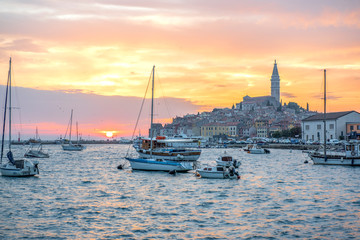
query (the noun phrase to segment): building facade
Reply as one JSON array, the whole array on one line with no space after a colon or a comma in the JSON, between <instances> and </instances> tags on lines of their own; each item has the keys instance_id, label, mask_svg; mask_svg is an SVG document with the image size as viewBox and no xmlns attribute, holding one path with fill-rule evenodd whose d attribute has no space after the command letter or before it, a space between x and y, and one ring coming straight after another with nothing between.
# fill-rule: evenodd
<instances>
[{"instance_id":1,"label":"building facade","mask_svg":"<svg viewBox=\"0 0 360 240\"><path fill-rule=\"evenodd\" d=\"M326 114L326 140L333 139L347 139L350 133L350 127L349 123L360 123L360 113L353 111L349 111L345 112L334 112ZM305 141L315 141L324 142L324 114L317 114L312 116L311 116L302 120L302 139Z\"/></svg>"}]
</instances>

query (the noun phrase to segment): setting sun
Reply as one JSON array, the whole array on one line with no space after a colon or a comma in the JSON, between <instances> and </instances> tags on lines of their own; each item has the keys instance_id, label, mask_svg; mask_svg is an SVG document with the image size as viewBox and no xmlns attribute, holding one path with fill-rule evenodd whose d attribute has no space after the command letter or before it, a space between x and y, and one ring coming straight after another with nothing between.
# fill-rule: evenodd
<instances>
[{"instance_id":1,"label":"setting sun","mask_svg":"<svg viewBox=\"0 0 360 240\"><path fill-rule=\"evenodd\" d=\"M106 132L106 137L110 138L113 137L113 132L109 131Z\"/></svg>"}]
</instances>

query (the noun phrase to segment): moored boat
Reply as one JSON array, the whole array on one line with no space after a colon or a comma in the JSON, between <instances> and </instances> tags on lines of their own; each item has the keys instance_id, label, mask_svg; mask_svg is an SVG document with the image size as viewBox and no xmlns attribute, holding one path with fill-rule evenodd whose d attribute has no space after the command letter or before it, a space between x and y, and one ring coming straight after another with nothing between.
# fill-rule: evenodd
<instances>
[{"instance_id":1,"label":"moored boat","mask_svg":"<svg viewBox=\"0 0 360 240\"><path fill-rule=\"evenodd\" d=\"M9 68L8 79L6 89L5 98L4 117L2 137L1 153L0 162L0 171L2 176L16 177L20 177L33 176L39 174L38 163L30 161L25 159L21 159L15 160L12 153L11 148L12 143L11 138L11 124L12 126L11 119L12 106L11 99L11 57L9 63ZM5 134L6 122L6 116L7 108L9 111L8 122L9 144L9 149L7 154L8 162L4 164L2 162L3 158ZM7 105L9 101L9 106Z\"/></svg>"},{"instance_id":2,"label":"moored boat","mask_svg":"<svg viewBox=\"0 0 360 240\"><path fill-rule=\"evenodd\" d=\"M232 166L228 168L224 166L220 166L219 165L215 166L207 166L200 169L196 169L196 176L203 178L222 179L240 179L240 176L233 166Z\"/></svg>"},{"instance_id":3,"label":"moored boat","mask_svg":"<svg viewBox=\"0 0 360 240\"><path fill-rule=\"evenodd\" d=\"M217 166L221 166L228 167L232 166L236 168L238 168L241 164L241 162L236 159L235 159L231 156L225 153L227 152L225 150L224 155L221 156L216 160Z\"/></svg>"},{"instance_id":4,"label":"moored boat","mask_svg":"<svg viewBox=\"0 0 360 240\"><path fill-rule=\"evenodd\" d=\"M243 150L248 153L253 154L269 154L270 152L271 151L265 148L263 148L257 144L248 144Z\"/></svg>"}]
</instances>

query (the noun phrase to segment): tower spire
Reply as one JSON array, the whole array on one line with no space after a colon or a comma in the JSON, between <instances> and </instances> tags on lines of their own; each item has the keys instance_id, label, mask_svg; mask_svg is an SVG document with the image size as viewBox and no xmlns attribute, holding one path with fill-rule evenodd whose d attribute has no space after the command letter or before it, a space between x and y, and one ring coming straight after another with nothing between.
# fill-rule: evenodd
<instances>
[{"instance_id":1,"label":"tower spire","mask_svg":"<svg viewBox=\"0 0 360 240\"><path fill-rule=\"evenodd\" d=\"M278 71L276 59L275 60L273 70L271 78L271 96L275 98L279 103L280 100L280 79Z\"/></svg>"}]
</instances>

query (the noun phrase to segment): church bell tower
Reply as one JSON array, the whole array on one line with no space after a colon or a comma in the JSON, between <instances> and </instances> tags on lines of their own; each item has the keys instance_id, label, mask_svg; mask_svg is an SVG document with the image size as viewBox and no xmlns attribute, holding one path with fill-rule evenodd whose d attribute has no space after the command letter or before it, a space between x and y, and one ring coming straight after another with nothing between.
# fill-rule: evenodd
<instances>
[{"instance_id":1,"label":"church bell tower","mask_svg":"<svg viewBox=\"0 0 360 240\"><path fill-rule=\"evenodd\" d=\"M278 72L276 60L275 61L274 66L271 78L271 96L275 98L279 103L280 101L280 78Z\"/></svg>"}]
</instances>

